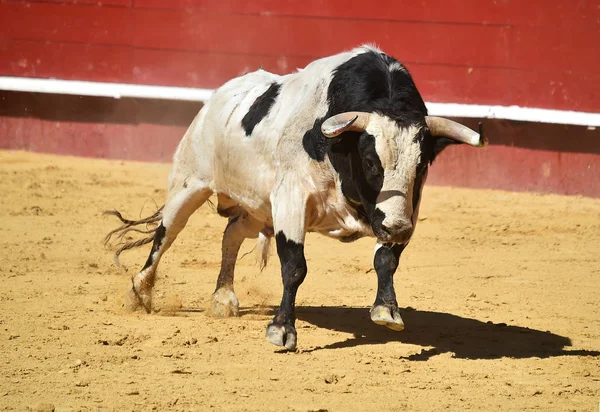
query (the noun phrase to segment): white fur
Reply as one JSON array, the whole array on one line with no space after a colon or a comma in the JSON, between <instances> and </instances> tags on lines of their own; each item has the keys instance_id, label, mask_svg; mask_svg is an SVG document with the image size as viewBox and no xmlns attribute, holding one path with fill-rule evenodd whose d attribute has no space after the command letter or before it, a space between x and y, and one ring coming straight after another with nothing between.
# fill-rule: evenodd
<instances>
[{"instance_id":1,"label":"white fur","mask_svg":"<svg viewBox=\"0 0 600 412\"><path fill-rule=\"evenodd\" d=\"M405 72L406 74L407 70L398 62L393 62L389 65L388 69L390 72L397 71Z\"/></svg>"},{"instance_id":2,"label":"white fur","mask_svg":"<svg viewBox=\"0 0 600 412\"><path fill-rule=\"evenodd\" d=\"M395 227L413 224L410 219L413 215L412 200L416 169L416 165L419 163L421 152L419 144L414 140L414 136L418 133L419 129L413 126L406 128L400 128L391 119L377 115L372 115L366 131L376 137L375 147L384 170L383 186L377 200L377 206L386 216L382 223L388 227Z\"/></svg>"}]
</instances>

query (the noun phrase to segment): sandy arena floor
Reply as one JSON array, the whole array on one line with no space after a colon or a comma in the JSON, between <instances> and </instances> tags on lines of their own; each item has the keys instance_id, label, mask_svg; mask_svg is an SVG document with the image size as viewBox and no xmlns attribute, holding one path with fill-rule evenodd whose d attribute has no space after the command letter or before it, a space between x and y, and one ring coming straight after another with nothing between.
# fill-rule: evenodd
<instances>
[{"instance_id":1,"label":"sandy arena floor","mask_svg":"<svg viewBox=\"0 0 600 412\"><path fill-rule=\"evenodd\" d=\"M407 330L398 333L370 323L367 311L375 296L376 278L372 266L373 239L344 244L311 234L307 240L308 277L298 293L298 353L280 353L264 340L264 332L281 292L278 258L273 250L269 266L260 274L252 253L238 262L236 291L243 307L239 318L217 319L207 311L219 267L221 234L227 222L206 206L197 212L161 263L155 301L157 314L127 313L123 306L130 275L144 262L150 246L122 255L130 274L120 273L112 264L112 252L104 249L101 239L118 223L101 212L114 207L133 217L153 212L153 200L162 204L169 165L81 159L14 152L0 152L0 279L0 410L109 411L189 410L258 411L428 411L439 410L524 411L597 411L600 398L600 199L426 187L419 226L396 275L396 287ZM254 241L247 241L242 251L251 251Z\"/></svg>"}]
</instances>

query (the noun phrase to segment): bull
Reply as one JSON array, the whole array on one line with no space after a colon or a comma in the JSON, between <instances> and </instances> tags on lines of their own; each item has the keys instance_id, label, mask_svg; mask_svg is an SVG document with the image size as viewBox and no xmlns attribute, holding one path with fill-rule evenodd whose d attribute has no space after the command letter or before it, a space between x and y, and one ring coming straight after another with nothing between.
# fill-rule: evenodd
<instances>
[{"instance_id":1,"label":"bull","mask_svg":"<svg viewBox=\"0 0 600 412\"><path fill-rule=\"evenodd\" d=\"M394 289L393 278L401 256L415 230L423 188L430 164L448 144L465 144L476 147L486 146L487 141L480 127L479 133L453 121L428 115L426 106L408 70L396 59L371 46L362 46L350 51L319 59L294 73L282 76L259 70L231 80L218 89L200 111L177 147L168 181L168 195L164 207L151 217L140 221L126 221L120 231L128 230L140 223L156 222L157 226L147 238L124 246L118 252L145 243L153 243L149 256L141 271L132 278L131 295L135 302L150 313L157 266L161 258L186 224L190 215L215 193L218 201L217 212L229 220L223 235L221 266L212 300L213 311L222 317L238 314L239 301L234 292L234 268L240 247L245 238L259 238L265 265L270 240L274 237L281 266L283 294L280 306L266 330L267 341L290 350L296 350L295 307L296 294L307 273L304 246L306 232L316 232L348 243L365 236L375 237L374 265L378 282L376 297L369 314L373 322L398 331L404 328Z\"/></svg>"}]
</instances>

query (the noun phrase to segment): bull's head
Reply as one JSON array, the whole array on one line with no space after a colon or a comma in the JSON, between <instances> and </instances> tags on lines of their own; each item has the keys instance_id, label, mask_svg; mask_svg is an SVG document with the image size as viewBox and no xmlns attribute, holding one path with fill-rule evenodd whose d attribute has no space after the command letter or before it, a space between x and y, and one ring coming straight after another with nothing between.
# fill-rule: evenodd
<instances>
[{"instance_id":1,"label":"bull's head","mask_svg":"<svg viewBox=\"0 0 600 412\"><path fill-rule=\"evenodd\" d=\"M346 112L328 118L322 125L321 130L326 137L335 138L347 131L359 133L356 157L353 161L352 172L353 190L360 199L348 199L353 203L360 204L366 212L375 236L382 241L406 244L412 235L417 219L421 192L428 173L428 166L442 149L451 143L462 143L477 147L485 146L487 141L480 128L480 134L452 120L426 115L423 123L404 127L388 117L376 113ZM358 133L347 133L354 136Z\"/></svg>"}]
</instances>

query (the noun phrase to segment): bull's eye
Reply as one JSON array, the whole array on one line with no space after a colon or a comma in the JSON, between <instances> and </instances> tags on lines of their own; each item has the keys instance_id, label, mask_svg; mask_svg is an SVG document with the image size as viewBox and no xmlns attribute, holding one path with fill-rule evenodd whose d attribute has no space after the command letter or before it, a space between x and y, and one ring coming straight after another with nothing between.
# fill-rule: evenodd
<instances>
[{"instance_id":1,"label":"bull's eye","mask_svg":"<svg viewBox=\"0 0 600 412\"><path fill-rule=\"evenodd\" d=\"M365 172L370 175L375 176L379 175L380 171L376 162L371 158L365 158L364 160L364 164Z\"/></svg>"}]
</instances>

